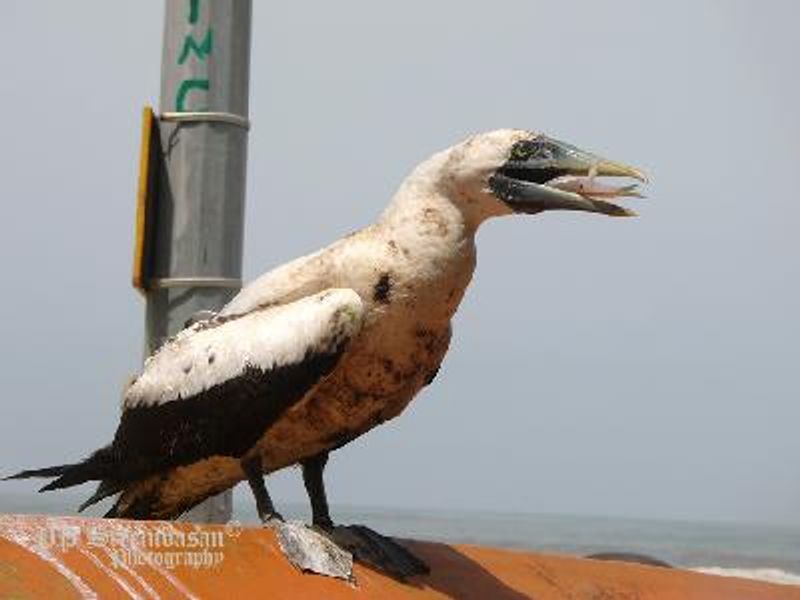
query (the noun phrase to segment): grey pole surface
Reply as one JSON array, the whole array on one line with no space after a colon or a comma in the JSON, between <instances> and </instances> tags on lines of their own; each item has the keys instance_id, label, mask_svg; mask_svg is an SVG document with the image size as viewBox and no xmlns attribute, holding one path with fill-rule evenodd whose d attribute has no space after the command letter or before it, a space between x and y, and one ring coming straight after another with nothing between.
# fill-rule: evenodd
<instances>
[{"instance_id":1,"label":"grey pole surface","mask_svg":"<svg viewBox=\"0 0 800 600\"><path fill-rule=\"evenodd\" d=\"M162 162L159 170L153 232L153 270L146 298L146 350L149 355L169 336L182 329L195 313L202 310L218 310L235 295L241 285L247 143L251 18L252 0L166 0L159 124ZM231 518L233 494L229 491L201 504L187 515L188 520L204 522L226 522Z\"/></svg>"}]
</instances>

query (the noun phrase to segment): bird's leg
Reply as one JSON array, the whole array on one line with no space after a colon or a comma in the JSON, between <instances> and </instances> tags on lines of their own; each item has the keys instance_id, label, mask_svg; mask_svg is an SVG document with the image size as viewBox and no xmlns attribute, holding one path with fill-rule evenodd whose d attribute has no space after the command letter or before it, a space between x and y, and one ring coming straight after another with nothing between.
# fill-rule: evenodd
<instances>
[{"instance_id":1,"label":"bird's leg","mask_svg":"<svg viewBox=\"0 0 800 600\"><path fill-rule=\"evenodd\" d=\"M324 468L328 460L328 453L324 452L301 462L302 468L304 484L310 500L312 512L312 524L316 527L328 531L332 530L334 525L330 515L324 484L323 475Z\"/></svg>"},{"instance_id":2,"label":"bird's leg","mask_svg":"<svg viewBox=\"0 0 800 600\"><path fill-rule=\"evenodd\" d=\"M363 525L335 526L330 516L324 485L323 473L329 454L325 452L302 461L304 483L311 503L313 525L321 531L339 546L352 553L355 560L377 569L400 579L430 573L428 566L401 544Z\"/></svg>"},{"instance_id":3,"label":"bird's leg","mask_svg":"<svg viewBox=\"0 0 800 600\"><path fill-rule=\"evenodd\" d=\"M256 506L259 518L265 524L276 520L283 521L283 517L276 511L273 503L265 485L260 456L242 460L241 464L256 502Z\"/></svg>"},{"instance_id":4,"label":"bird's leg","mask_svg":"<svg viewBox=\"0 0 800 600\"><path fill-rule=\"evenodd\" d=\"M340 548L328 538L300 523L284 521L282 516L277 512L267 490L264 480L262 463L259 456L241 460L241 464L256 502L257 510L260 520L274 530L281 548L289 561L299 569L351 581L353 557L350 553ZM324 502L324 488L322 492Z\"/></svg>"}]
</instances>

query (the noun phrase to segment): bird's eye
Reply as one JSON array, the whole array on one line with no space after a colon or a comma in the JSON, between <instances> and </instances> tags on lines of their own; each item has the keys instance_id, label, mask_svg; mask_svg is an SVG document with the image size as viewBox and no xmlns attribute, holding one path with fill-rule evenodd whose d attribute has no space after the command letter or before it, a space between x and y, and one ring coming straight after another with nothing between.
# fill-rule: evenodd
<instances>
[{"instance_id":1,"label":"bird's eye","mask_svg":"<svg viewBox=\"0 0 800 600\"><path fill-rule=\"evenodd\" d=\"M535 144L531 141L525 140L517 143L512 147L511 154L511 159L523 161L529 159L533 154L535 150Z\"/></svg>"},{"instance_id":2,"label":"bird's eye","mask_svg":"<svg viewBox=\"0 0 800 600\"><path fill-rule=\"evenodd\" d=\"M549 146L547 140L537 139L532 140L524 140L519 142L512 147L511 156L511 160L524 161L532 159L547 160L553 158L553 151Z\"/></svg>"}]
</instances>

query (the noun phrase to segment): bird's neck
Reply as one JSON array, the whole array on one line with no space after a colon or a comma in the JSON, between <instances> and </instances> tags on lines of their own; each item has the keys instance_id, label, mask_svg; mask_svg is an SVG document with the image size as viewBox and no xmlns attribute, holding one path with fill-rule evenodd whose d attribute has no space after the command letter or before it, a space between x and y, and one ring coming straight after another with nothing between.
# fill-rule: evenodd
<instances>
[{"instance_id":1,"label":"bird's neck","mask_svg":"<svg viewBox=\"0 0 800 600\"><path fill-rule=\"evenodd\" d=\"M446 171L451 152L447 150L439 153L419 165L401 185L380 219L380 224L394 228L405 229L419 229L418 234L425 236L429 232L424 215L438 213L450 227L450 233L460 236L464 239L474 239L477 228L489 215L482 214L474 208L473 203L465 203L457 194L448 178L441 175Z\"/></svg>"},{"instance_id":2,"label":"bird's neck","mask_svg":"<svg viewBox=\"0 0 800 600\"><path fill-rule=\"evenodd\" d=\"M474 251L474 241L478 223L470 215L466 214L437 181L415 172L416 176L412 176L404 182L381 217L378 226L397 238L397 241L426 254L430 254L432 259L441 260L451 255L455 256L467 249Z\"/></svg>"},{"instance_id":3,"label":"bird's neck","mask_svg":"<svg viewBox=\"0 0 800 600\"><path fill-rule=\"evenodd\" d=\"M400 188L378 224L386 243L400 249L403 264L407 265L403 276L409 287L413 289L418 304L428 306L430 315L439 315L439 320L448 321L455 311L472 276L476 262L475 236L478 223L465 214L437 181L418 169Z\"/></svg>"}]
</instances>

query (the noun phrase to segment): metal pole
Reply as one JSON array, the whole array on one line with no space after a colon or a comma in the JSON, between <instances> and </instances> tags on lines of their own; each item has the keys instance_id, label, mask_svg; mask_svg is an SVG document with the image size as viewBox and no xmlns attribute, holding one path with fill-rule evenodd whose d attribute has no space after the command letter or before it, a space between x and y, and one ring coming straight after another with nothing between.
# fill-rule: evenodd
<instances>
[{"instance_id":1,"label":"metal pole","mask_svg":"<svg viewBox=\"0 0 800 600\"><path fill-rule=\"evenodd\" d=\"M146 348L149 355L169 336L182 329L194 314L202 310L218 310L236 294L241 284L248 117L249 69L252 0L166 0L159 121L161 160L154 210L152 276L147 294L146 321ZM198 505L188 516L189 521L226 522L231 518L231 491Z\"/></svg>"}]
</instances>

